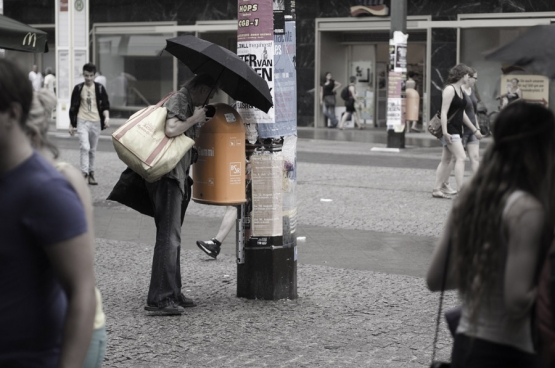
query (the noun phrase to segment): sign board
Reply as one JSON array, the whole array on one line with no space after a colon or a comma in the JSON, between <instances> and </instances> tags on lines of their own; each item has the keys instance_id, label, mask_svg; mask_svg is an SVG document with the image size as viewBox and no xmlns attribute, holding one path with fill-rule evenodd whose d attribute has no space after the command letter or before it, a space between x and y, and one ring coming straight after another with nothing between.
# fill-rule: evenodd
<instances>
[{"instance_id":1,"label":"sign board","mask_svg":"<svg viewBox=\"0 0 555 368\"><path fill-rule=\"evenodd\" d=\"M501 75L501 83L500 90L502 95L513 89L512 88L514 84L520 90L522 98L528 102L542 104L547 107L549 104L549 78L539 75Z\"/></svg>"}]
</instances>

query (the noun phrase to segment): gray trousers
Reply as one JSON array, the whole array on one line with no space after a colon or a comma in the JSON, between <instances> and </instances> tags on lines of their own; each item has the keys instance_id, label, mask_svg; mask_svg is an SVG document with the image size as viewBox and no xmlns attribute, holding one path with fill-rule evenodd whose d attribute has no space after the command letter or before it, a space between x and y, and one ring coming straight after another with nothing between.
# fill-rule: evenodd
<instances>
[{"instance_id":1,"label":"gray trousers","mask_svg":"<svg viewBox=\"0 0 555 368\"><path fill-rule=\"evenodd\" d=\"M96 151L101 129L101 124L99 120L95 122L83 120L78 118L77 123L77 133L79 138L80 148L80 163L81 171L88 174L94 170L95 159Z\"/></svg>"},{"instance_id":2,"label":"gray trousers","mask_svg":"<svg viewBox=\"0 0 555 368\"><path fill-rule=\"evenodd\" d=\"M191 187L189 183L185 182L185 194L181 190L178 181L165 176L153 183L146 183L147 189L154 208L154 217L157 230L154 251L150 284L147 299L147 304L153 306L164 306L169 300L177 302L181 297L181 290L182 286L180 264L181 229L185 214L191 195Z\"/></svg>"}]
</instances>

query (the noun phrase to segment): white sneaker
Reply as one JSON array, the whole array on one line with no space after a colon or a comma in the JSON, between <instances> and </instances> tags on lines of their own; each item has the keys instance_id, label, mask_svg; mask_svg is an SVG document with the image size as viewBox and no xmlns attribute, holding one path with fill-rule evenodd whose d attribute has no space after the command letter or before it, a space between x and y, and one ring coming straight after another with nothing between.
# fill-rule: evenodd
<instances>
[{"instance_id":1,"label":"white sneaker","mask_svg":"<svg viewBox=\"0 0 555 368\"><path fill-rule=\"evenodd\" d=\"M455 190L447 183L443 183L440 189L443 193L450 195L454 195L457 194L457 190Z\"/></svg>"}]
</instances>

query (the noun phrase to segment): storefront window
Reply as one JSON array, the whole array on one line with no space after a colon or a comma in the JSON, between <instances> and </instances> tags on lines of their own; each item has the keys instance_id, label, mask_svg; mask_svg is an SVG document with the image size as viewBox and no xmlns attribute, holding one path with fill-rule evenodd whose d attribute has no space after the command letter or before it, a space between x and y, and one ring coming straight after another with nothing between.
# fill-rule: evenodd
<instances>
[{"instance_id":1,"label":"storefront window","mask_svg":"<svg viewBox=\"0 0 555 368\"><path fill-rule=\"evenodd\" d=\"M530 102L549 104L550 87L547 78L538 75L534 70L518 67L498 61L485 60L486 53L510 42L528 30L530 27L500 27L498 28L483 28L461 29L460 56L460 61L474 68L478 73L478 80L475 86L477 95L485 105L490 114L499 111L504 100L503 97L515 83L522 92L522 98Z\"/></svg>"},{"instance_id":2,"label":"storefront window","mask_svg":"<svg viewBox=\"0 0 555 368\"><path fill-rule=\"evenodd\" d=\"M166 44L166 39L173 37L173 34L157 34L153 35L141 34L118 34L110 35L102 34L96 36L96 64L98 69L106 78L107 83L106 88L109 95L112 110L117 114L137 110L142 107L157 103L166 94L173 90L173 78L174 72L173 57L167 53L159 54Z\"/></svg>"}]
</instances>

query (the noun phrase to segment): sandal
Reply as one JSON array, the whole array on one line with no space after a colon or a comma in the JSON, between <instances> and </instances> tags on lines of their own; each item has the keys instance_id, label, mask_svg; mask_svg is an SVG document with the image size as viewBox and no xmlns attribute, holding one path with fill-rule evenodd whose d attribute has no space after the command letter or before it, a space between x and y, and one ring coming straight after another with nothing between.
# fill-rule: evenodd
<instances>
[{"instance_id":1,"label":"sandal","mask_svg":"<svg viewBox=\"0 0 555 368\"><path fill-rule=\"evenodd\" d=\"M437 198L452 199L452 197L446 194L439 189L434 189L432 192L432 197Z\"/></svg>"}]
</instances>

